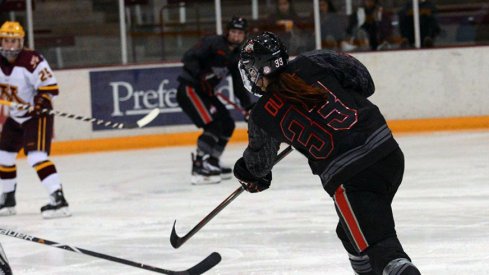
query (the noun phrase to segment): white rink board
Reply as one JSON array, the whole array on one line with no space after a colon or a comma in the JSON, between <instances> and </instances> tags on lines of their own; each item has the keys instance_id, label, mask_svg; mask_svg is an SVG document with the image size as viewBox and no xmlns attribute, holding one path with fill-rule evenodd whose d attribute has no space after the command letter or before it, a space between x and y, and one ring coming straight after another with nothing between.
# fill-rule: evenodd
<instances>
[{"instance_id":1,"label":"white rink board","mask_svg":"<svg viewBox=\"0 0 489 275\"><path fill-rule=\"evenodd\" d=\"M376 92L370 99L380 107L387 119L405 119L472 116L489 115L489 47L479 47L381 52L358 53L354 55L368 67L376 84ZM55 71L60 87L60 96L56 99L55 108L61 111L87 116L91 115L89 69ZM197 130L194 126L166 127L158 127L146 129L92 132L90 124L59 117L56 121L56 140L76 140L118 136L130 136L148 134L189 131ZM119 69L173 66L178 64L166 64L164 65L100 68L95 70L115 70Z\"/></svg>"},{"instance_id":2,"label":"white rink board","mask_svg":"<svg viewBox=\"0 0 489 275\"><path fill-rule=\"evenodd\" d=\"M188 183L190 171L190 154L194 146L53 157L64 183L65 192L73 213L72 218L53 220L42 220L38 208L46 202L47 197L34 172L24 159L18 161L17 216L0 217L0 226L42 238L167 269L185 269L195 264L213 251L219 252L223 258L222 262L207 274L311 274L352 275L347 256L335 234L337 218L332 201L322 189L319 179L311 174L304 158L295 151L275 167L272 188L259 194L243 193L178 250L172 248L168 240L173 222L177 218L177 233L183 236L239 186L234 179L217 185L193 186ZM393 204L399 238L423 274L463 275L488 274L489 220L489 131L481 131L401 136L397 138L406 156L406 170L404 179ZM141 274L157 274L151 272L47 246L0 235L0 241L3 245L16 275ZM233 163L241 154L246 144L232 144L224 155L224 162Z\"/></svg>"}]
</instances>

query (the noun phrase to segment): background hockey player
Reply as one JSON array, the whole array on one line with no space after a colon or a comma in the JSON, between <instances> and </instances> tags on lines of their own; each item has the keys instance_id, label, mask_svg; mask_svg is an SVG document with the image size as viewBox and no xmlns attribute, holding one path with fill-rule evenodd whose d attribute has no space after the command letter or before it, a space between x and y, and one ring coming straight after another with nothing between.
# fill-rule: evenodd
<instances>
[{"instance_id":1,"label":"background hockey player","mask_svg":"<svg viewBox=\"0 0 489 275\"><path fill-rule=\"evenodd\" d=\"M339 219L336 232L348 254L355 273L365 275L415 275L420 274L403 249L396 235L391 205L392 200L402 180L404 169L404 156L378 108L367 99L376 89L368 71L359 61L349 55L323 50L303 53L289 63L287 51L280 40L272 33L264 33L244 43L239 66L248 90L262 95L251 112L248 128L249 132L249 144L243 155L235 164L234 175L248 192L259 192L269 188L272 178L271 170L281 142L290 144L307 158L313 173L320 176L324 188L334 200Z\"/></svg>"},{"instance_id":2,"label":"background hockey player","mask_svg":"<svg viewBox=\"0 0 489 275\"><path fill-rule=\"evenodd\" d=\"M14 215L16 202L15 195L17 180L16 157L18 152L23 148L29 164L34 168L42 183L49 193L50 202L41 208L42 215L46 218L69 216L68 204L64 197L59 176L53 162L48 159L50 151L54 117L40 111L44 109L52 109L52 98L59 93L57 82L47 61L38 53L23 47L25 33L19 22L7 21L0 28L0 67L0 90L2 99L33 106L32 110L18 110L14 108L9 108L9 116L3 126L0 139L0 182L3 188L3 192L0 199L0 215Z\"/></svg>"},{"instance_id":3,"label":"background hockey player","mask_svg":"<svg viewBox=\"0 0 489 275\"><path fill-rule=\"evenodd\" d=\"M178 79L180 83L177 94L177 100L181 108L191 119L196 126L203 129L203 133L198 137L196 154L192 156L192 184L211 183L218 183L222 179L232 178L232 168L220 166L220 158L230 137L231 137L235 127L235 123L228 110L215 93L215 89L222 79L230 75L232 76L234 93L239 98L241 106L249 109L250 103L249 95L243 87L237 66L240 51L239 47L247 36L247 20L241 17L234 17L227 25L227 32L223 35L214 35L205 37L185 53L182 59L183 65L183 71Z\"/></svg>"}]
</instances>

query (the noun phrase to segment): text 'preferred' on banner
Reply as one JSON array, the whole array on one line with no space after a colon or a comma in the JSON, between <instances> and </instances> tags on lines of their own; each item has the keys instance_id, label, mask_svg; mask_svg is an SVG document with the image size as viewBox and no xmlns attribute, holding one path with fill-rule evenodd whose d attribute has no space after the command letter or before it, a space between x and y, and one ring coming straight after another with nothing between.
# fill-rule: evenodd
<instances>
[{"instance_id":1,"label":"text 'preferred' on banner","mask_svg":"<svg viewBox=\"0 0 489 275\"><path fill-rule=\"evenodd\" d=\"M101 119L125 123L133 123L147 114L156 107L160 110L160 115L146 127L154 127L193 124L184 112L179 107L176 98L178 83L177 78L181 71L182 66L173 66L171 67L147 68L120 70L94 71L90 72L91 102L92 112L92 116ZM236 102L229 78L219 85L217 90ZM238 111L232 110L232 116L237 120L242 120L243 118ZM93 130L108 130L112 129L99 125L93 124ZM232 108L232 105L227 105L228 110Z\"/></svg>"}]
</instances>

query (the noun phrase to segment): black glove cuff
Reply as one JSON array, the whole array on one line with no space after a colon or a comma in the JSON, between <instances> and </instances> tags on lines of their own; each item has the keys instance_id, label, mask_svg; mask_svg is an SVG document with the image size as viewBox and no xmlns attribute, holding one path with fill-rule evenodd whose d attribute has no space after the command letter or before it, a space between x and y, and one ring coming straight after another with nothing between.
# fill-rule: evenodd
<instances>
[{"instance_id":1,"label":"black glove cuff","mask_svg":"<svg viewBox=\"0 0 489 275\"><path fill-rule=\"evenodd\" d=\"M256 192L260 192L269 188L271 183L272 177L272 173L270 172L264 177L262 178L254 176L247 168L243 158L240 158L236 163L233 170L235 176L246 190L253 193Z\"/></svg>"}]
</instances>

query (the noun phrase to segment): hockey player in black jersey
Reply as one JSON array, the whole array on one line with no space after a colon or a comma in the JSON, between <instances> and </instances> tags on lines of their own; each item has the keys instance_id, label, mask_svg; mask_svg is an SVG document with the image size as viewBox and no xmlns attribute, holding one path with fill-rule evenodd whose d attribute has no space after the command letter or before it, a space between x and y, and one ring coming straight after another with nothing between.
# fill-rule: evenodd
<instances>
[{"instance_id":1,"label":"hockey player in black jersey","mask_svg":"<svg viewBox=\"0 0 489 275\"><path fill-rule=\"evenodd\" d=\"M203 129L203 133L198 137L196 155L192 154L192 184L218 183L223 179L228 179L232 177L232 168L224 167L220 164L220 158L228 141L232 135L235 125L234 121L226 107L219 99L215 93L215 89L221 80L230 75L232 76L234 94L239 98L241 106L247 109L251 106L249 95L243 87L240 75L237 67L240 51L239 47L247 36L247 20L241 17L233 17L227 25L227 31L225 35L213 35L205 37L185 53L182 59L183 65L183 71L178 79L180 83L177 93L177 100L181 108L191 119L196 126Z\"/></svg>"},{"instance_id":2,"label":"hockey player in black jersey","mask_svg":"<svg viewBox=\"0 0 489 275\"><path fill-rule=\"evenodd\" d=\"M272 33L267 32L245 42L241 53L239 67L247 90L262 96L251 111L248 127L249 143L242 157L235 163L234 174L248 192L259 192L269 188L272 178L272 167L281 143L287 143L307 157L312 172L320 177L324 188L333 199L339 217L336 232L348 254L352 266L356 274L367 275L416 275L420 273L402 247L395 230L391 202L402 180L404 169L404 156L377 106L367 99L375 90L373 80L364 65L350 55L324 50L305 52L289 62L287 51L280 40Z\"/></svg>"}]
</instances>

